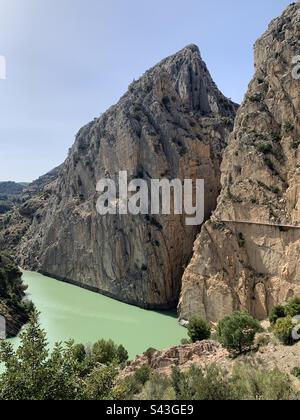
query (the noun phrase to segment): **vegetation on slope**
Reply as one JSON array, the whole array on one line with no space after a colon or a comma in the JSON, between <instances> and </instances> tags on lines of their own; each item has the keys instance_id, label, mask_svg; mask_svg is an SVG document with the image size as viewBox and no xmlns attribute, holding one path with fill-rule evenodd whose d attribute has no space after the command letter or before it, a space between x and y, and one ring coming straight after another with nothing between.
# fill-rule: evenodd
<instances>
[{"instance_id":1,"label":"vegetation on slope","mask_svg":"<svg viewBox=\"0 0 300 420\"><path fill-rule=\"evenodd\" d=\"M17 335L23 325L28 322L29 316L32 309L32 304L25 300L25 292L26 288L22 282L22 274L12 259L4 254L0 253L0 315L6 319L6 333L7 337L12 337Z\"/></svg>"},{"instance_id":2,"label":"vegetation on slope","mask_svg":"<svg viewBox=\"0 0 300 420\"><path fill-rule=\"evenodd\" d=\"M251 362L233 362L232 367L211 364L204 368L195 365L184 371L174 366L171 374L162 374L152 367L150 362L136 368L132 375L122 376L128 357L126 350L111 341L102 340L91 346L86 346L69 341L64 344L58 343L51 352L48 345L46 333L41 329L38 319L38 313L34 312L31 316L30 323L20 336L21 344L16 351L8 341L0 341L0 363L5 363L6 369L0 377L0 400L193 400L298 400L300 396L291 376L277 369L265 369ZM293 373L297 377L300 370L296 368Z\"/></svg>"}]
</instances>

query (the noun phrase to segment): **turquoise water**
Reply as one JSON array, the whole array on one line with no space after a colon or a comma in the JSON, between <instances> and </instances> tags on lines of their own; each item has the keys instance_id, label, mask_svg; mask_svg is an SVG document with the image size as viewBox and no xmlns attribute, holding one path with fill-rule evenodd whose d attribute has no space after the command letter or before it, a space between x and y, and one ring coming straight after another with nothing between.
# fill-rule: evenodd
<instances>
[{"instance_id":1,"label":"turquoise water","mask_svg":"<svg viewBox=\"0 0 300 420\"><path fill-rule=\"evenodd\" d=\"M101 338L114 340L118 344L122 344L128 351L131 359L142 353L150 347L161 349L180 344L181 340L187 337L186 330L178 324L175 313L161 313L143 310L114 300L103 296L53 279L34 272L23 272L23 282L28 285L28 296L34 303L37 309L41 313L40 318L41 326L47 331L49 343L52 347L55 342L71 339L84 344L93 343ZM19 341L15 338L14 342Z\"/></svg>"}]
</instances>

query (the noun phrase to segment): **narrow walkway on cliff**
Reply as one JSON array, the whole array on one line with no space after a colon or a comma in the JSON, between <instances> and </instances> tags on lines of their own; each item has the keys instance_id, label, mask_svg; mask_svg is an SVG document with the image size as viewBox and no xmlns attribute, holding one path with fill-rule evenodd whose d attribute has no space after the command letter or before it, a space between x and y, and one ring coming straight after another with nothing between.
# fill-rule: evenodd
<instances>
[{"instance_id":1,"label":"narrow walkway on cliff","mask_svg":"<svg viewBox=\"0 0 300 420\"><path fill-rule=\"evenodd\" d=\"M227 220L225 219L220 221L223 223L244 224L252 225L265 226L276 227L285 229L300 229L300 226L291 225L281 224L277 224L265 223L267 222L262 223L251 221L239 221Z\"/></svg>"}]
</instances>

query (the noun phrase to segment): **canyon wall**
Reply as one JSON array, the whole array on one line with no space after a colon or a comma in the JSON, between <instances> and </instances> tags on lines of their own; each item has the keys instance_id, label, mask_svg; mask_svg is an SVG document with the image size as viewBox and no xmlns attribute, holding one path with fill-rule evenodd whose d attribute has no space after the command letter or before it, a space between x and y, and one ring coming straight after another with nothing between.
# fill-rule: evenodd
<instances>
[{"instance_id":1,"label":"canyon wall","mask_svg":"<svg viewBox=\"0 0 300 420\"><path fill-rule=\"evenodd\" d=\"M255 45L255 74L243 103L238 112L233 133L222 164L222 189L217 208L212 217L204 226L194 245L194 256L184 274L179 309L181 320L187 320L194 314L212 321L217 321L235 310L246 309L260 319L266 318L273 306L300 294L300 268L298 259L300 254L300 67L300 3L290 5L282 16L271 23L268 30Z\"/></svg>"},{"instance_id":2,"label":"canyon wall","mask_svg":"<svg viewBox=\"0 0 300 420\"><path fill-rule=\"evenodd\" d=\"M177 306L183 272L190 259L194 242L199 231L199 226L186 226L184 215L135 216L129 215L114 215L100 216L96 210L96 203L99 196L96 190L97 181L104 178L116 180L120 171L127 171L129 181L136 178L142 178L149 184L152 179L205 179L205 217L207 221L215 207L220 191L220 164L232 128L237 106L221 94L213 81L197 47L192 44L178 53L164 60L145 74L139 81L133 82L118 104L80 130L67 159L61 169L57 179L53 181L38 206L30 215L30 226L24 229L21 241L17 247L17 253L21 266L94 290L123 301L147 308L158 308L165 309Z\"/></svg>"}]
</instances>

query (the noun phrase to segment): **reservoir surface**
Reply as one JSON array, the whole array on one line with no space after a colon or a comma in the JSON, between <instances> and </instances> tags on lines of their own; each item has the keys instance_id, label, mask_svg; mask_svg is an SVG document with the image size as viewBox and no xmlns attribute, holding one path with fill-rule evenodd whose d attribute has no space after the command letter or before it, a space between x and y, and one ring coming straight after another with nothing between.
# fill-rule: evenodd
<instances>
[{"instance_id":1,"label":"reservoir surface","mask_svg":"<svg viewBox=\"0 0 300 420\"><path fill-rule=\"evenodd\" d=\"M182 339L187 337L187 331L178 324L175 313L163 313L145 310L119 302L96 293L91 292L72 285L55 280L37 273L24 271L23 280L28 287L27 294L41 314L40 319L41 326L47 331L49 344L53 346L56 342L63 342L70 339L74 339L76 343L91 344L100 339L111 339L118 344L122 344L128 351L131 359L142 353L151 347L157 349L167 348L174 345L179 345Z\"/></svg>"}]
</instances>

